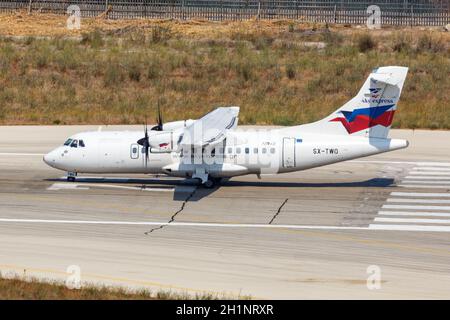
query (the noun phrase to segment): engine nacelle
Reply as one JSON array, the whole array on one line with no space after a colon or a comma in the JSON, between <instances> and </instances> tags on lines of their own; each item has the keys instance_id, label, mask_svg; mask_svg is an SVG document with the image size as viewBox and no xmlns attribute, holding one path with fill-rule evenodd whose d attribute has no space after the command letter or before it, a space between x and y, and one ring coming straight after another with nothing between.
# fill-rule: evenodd
<instances>
[{"instance_id":1,"label":"engine nacelle","mask_svg":"<svg viewBox=\"0 0 450 320\"><path fill-rule=\"evenodd\" d=\"M177 145L177 143L176 139L178 138L178 134L176 134L172 131L160 131L160 132L152 134L149 137L149 143L152 150L152 152L172 152Z\"/></svg>"},{"instance_id":2,"label":"engine nacelle","mask_svg":"<svg viewBox=\"0 0 450 320\"><path fill-rule=\"evenodd\" d=\"M179 129L184 128L190 125L196 121L194 120L191 119L187 120L176 121L165 123L163 125L163 131L173 131Z\"/></svg>"}]
</instances>

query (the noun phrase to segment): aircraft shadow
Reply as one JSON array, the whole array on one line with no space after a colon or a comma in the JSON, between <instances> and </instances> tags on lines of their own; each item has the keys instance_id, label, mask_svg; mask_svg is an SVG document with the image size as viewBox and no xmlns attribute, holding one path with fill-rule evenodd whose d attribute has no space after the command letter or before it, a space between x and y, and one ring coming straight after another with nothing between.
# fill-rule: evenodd
<instances>
[{"instance_id":1,"label":"aircraft shadow","mask_svg":"<svg viewBox=\"0 0 450 320\"><path fill-rule=\"evenodd\" d=\"M320 183L304 182L306 183L298 182L277 182L255 181L234 181L230 180L221 184L222 187L229 186L244 186L267 187L273 187L288 188L295 187L314 188L337 187L335 188L344 187L388 187L394 185L394 179L390 178L375 178L363 181L345 182L326 182Z\"/></svg>"},{"instance_id":2,"label":"aircraft shadow","mask_svg":"<svg viewBox=\"0 0 450 320\"><path fill-rule=\"evenodd\" d=\"M157 178L153 179L145 178L128 178L112 177L102 178L85 176L87 177L78 176L75 183L84 184L82 183L98 184L100 188L102 184L117 184L128 185L132 187L140 188L144 187L151 188L150 186L154 186L155 188L162 189L174 190L173 201L187 201L194 202L208 196L219 188L219 186L210 189L200 188L197 180L193 179L161 179ZM45 181L54 182L65 182L66 178L53 178L49 179L45 179Z\"/></svg>"},{"instance_id":3,"label":"aircraft shadow","mask_svg":"<svg viewBox=\"0 0 450 320\"><path fill-rule=\"evenodd\" d=\"M154 185L159 189L174 189L173 201L195 202L207 197L222 187L261 187L294 188L322 188L331 187L335 188L344 187L389 187L394 185L394 179L390 178L375 178L363 181L347 182L327 182L321 183L303 182L279 182L257 181L236 181L224 179L220 185L210 189L199 187L199 183L193 179L168 179L128 178L107 178L85 177L77 177L76 183L98 183L100 187L103 184L122 184L133 185L138 188L141 187L149 187L149 185ZM45 179L46 181L57 182L66 181L62 178L57 178L53 179Z\"/></svg>"},{"instance_id":4,"label":"aircraft shadow","mask_svg":"<svg viewBox=\"0 0 450 320\"><path fill-rule=\"evenodd\" d=\"M120 178L110 177L106 178L88 177L82 177L78 176L75 183L96 183L100 184L104 183L117 184L125 184L144 185L149 184L162 185L169 186L166 188L170 188L170 186L174 186L179 185L181 181L185 181L182 179L178 179L168 180L160 179L154 178L156 179L142 178ZM45 179L45 181L56 182L64 182L67 180L64 178L52 178L50 179Z\"/></svg>"}]
</instances>

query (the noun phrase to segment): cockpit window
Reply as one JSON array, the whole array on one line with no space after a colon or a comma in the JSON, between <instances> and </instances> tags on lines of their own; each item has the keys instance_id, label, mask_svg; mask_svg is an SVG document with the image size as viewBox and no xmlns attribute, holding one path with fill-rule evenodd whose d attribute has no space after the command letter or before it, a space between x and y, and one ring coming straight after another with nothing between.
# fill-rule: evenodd
<instances>
[{"instance_id":1,"label":"cockpit window","mask_svg":"<svg viewBox=\"0 0 450 320\"><path fill-rule=\"evenodd\" d=\"M73 140L71 144L70 143L70 147L77 148L78 146L78 141L77 140Z\"/></svg>"},{"instance_id":2,"label":"cockpit window","mask_svg":"<svg viewBox=\"0 0 450 320\"><path fill-rule=\"evenodd\" d=\"M85 144L83 140L79 140L79 144L78 142L79 147L85 147Z\"/></svg>"},{"instance_id":3,"label":"cockpit window","mask_svg":"<svg viewBox=\"0 0 450 320\"><path fill-rule=\"evenodd\" d=\"M63 144L66 146L68 146L72 143L73 139L69 139Z\"/></svg>"}]
</instances>

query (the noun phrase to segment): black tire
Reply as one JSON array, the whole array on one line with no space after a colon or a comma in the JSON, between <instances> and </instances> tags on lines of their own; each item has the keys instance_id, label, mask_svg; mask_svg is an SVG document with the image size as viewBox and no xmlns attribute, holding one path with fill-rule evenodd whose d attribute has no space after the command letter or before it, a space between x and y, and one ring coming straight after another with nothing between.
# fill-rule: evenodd
<instances>
[{"instance_id":1,"label":"black tire","mask_svg":"<svg viewBox=\"0 0 450 320\"><path fill-rule=\"evenodd\" d=\"M75 182L75 180L76 178L72 176L68 176L70 177L67 177L67 181L70 182Z\"/></svg>"},{"instance_id":2,"label":"black tire","mask_svg":"<svg viewBox=\"0 0 450 320\"><path fill-rule=\"evenodd\" d=\"M213 188L215 186L215 182L211 179L208 179L204 184L203 182L203 186L208 189Z\"/></svg>"}]
</instances>

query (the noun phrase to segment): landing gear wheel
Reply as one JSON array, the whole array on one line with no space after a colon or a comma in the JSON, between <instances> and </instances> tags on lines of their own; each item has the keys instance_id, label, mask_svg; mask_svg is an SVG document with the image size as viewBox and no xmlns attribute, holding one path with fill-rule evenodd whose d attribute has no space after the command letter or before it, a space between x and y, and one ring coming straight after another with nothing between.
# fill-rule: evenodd
<instances>
[{"instance_id":1,"label":"landing gear wheel","mask_svg":"<svg viewBox=\"0 0 450 320\"><path fill-rule=\"evenodd\" d=\"M211 179L208 179L207 181L203 183L203 185L204 187L209 189L214 187L215 185L215 181Z\"/></svg>"},{"instance_id":2,"label":"landing gear wheel","mask_svg":"<svg viewBox=\"0 0 450 320\"><path fill-rule=\"evenodd\" d=\"M70 182L75 182L75 181L77 174L76 172L68 172L67 175L67 181Z\"/></svg>"}]
</instances>

